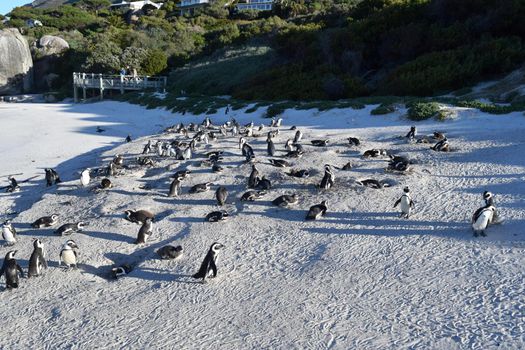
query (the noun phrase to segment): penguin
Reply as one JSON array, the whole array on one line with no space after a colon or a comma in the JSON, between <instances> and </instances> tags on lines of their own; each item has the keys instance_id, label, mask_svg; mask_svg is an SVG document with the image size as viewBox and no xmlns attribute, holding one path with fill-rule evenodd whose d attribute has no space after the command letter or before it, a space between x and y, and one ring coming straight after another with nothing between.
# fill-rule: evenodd
<instances>
[{"instance_id":1,"label":"penguin","mask_svg":"<svg viewBox=\"0 0 525 350\"><path fill-rule=\"evenodd\" d=\"M281 125L283 120L282 118L278 118L274 126L278 128L282 126Z\"/></svg>"},{"instance_id":2,"label":"penguin","mask_svg":"<svg viewBox=\"0 0 525 350\"><path fill-rule=\"evenodd\" d=\"M495 207L491 205L487 205L487 206L477 209L472 218L472 228L474 232L474 236L477 237L479 236L477 235L486 236L485 231L487 227L492 221L495 209Z\"/></svg>"},{"instance_id":3,"label":"penguin","mask_svg":"<svg viewBox=\"0 0 525 350\"><path fill-rule=\"evenodd\" d=\"M19 186L17 181L14 177L10 176L8 178L9 182L10 180L10 185L6 188L6 192L10 192L11 193L20 191L20 186Z\"/></svg>"},{"instance_id":4,"label":"penguin","mask_svg":"<svg viewBox=\"0 0 525 350\"><path fill-rule=\"evenodd\" d=\"M416 136L417 131L415 126L411 126L410 131L406 134L405 138L407 138L409 140L414 140Z\"/></svg>"},{"instance_id":5,"label":"penguin","mask_svg":"<svg viewBox=\"0 0 525 350\"><path fill-rule=\"evenodd\" d=\"M303 136L303 133L299 130L297 130L294 137L293 143L299 143L301 140Z\"/></svg>"},{"instance_id":6,"label":"penguin","mask_svg":"<svg viewBox=\"0 0 525 350\"><path fill-rule=\"evenodd\" d=\"M52 214L54 215L42 217L38 219L34 222L31 225L32 228L36 228L49 227L53 226L57 223L58 219L58 215L56 214Z\"/></svg>"},{"instance_id":7,"label":"penguin","mask_svg":"<svg viewBox=\"0 0 525 350\"><path fill-rule=\"evenodd\" d=\"M161 259L176 259L181 257L183 252L183 248L179 245L178 246L166 245L157 250L157 254L159 255Z\"/></svg>"},{"instance_id":8,"label":"penguin","mask_svg":"<svg viewBox=\"0 0 525 350\"><path fill-rule=\"evenodd\" d=\"M405 187L403 190L403 195L395 202L394 207L394 208L401 204L401 212L400 217L404 217L404 218L408 219L410 215L411 209L415 208L414 202L413 201L409 193L410 192L409 187Z\"/></svg>"},{"instance_id":9,"label":"penguin","mask_svg":"<svg viewBox=\"0 0 525 350\"><path fill-rule=\"evenodd\" d=\"M346 171L347 170L351 170L352 168L352 164L353 163L349 162L345 164L341 169Z\"/></svg>"},{"instance_id":10,"label":"penguin","mask_svg":"<svg viewBox=\"0 0 525 350\"><path fill-rule=\"evenodd\" d=\"M14 245L17 241L17 233L11 222L11 220L7 220L3 223L2 228L2 236L7 246L11 246Z\"/></svg>"},{"instance_id":11,"label":"penguin","mask_svg":"<svg viewBox=\"0 0 525 350\"><path fill-rule=\"evenodd\" d=\"M326 215L327 207L327 201L323 201L319 204L315 205L311 207L310 208L307 214L306 219L307 220L316 220L325 215Z\"/></svg>"},{"instance_id":12,"label":"penguin","mask_svg":"<svg viewBox=\"0 0 525 350\"><path fill-rule=\"evenodd\" d=\"M449 152L450 150L448 141L446 137L436 143L433 147L431 147L432 150L440 152Z\"/></svg>"},{"instance_id":13,"label":"penguin","mask_svg":"<svg viewBox=\"0 0 525 350\"><path fill-rule=\"evenodd\" d=\"M192 171L187 169L183 169L178 171L173 175L172 174L171 178L175 178L182 177L183 180L187 178L191 172Z\"/></svg>"},{"instance_id":14,"label":"penguin","mask_svg":"<svg viewBox=\"0 0 525 350\"><path fill-rule=\"evenodd\" d=\"M285 144L285 151L286 149L289 153L290 152L295 150L293 146L293 141L290 139L288 139Z\"/></svg>"},{"instance_id":15,"label":"penguin","mask_svg":"<svg viewBox=\"0 0 525 350\"><path fill-rule=\"evenodd\" d=\"M111 275L113 279L117 279L126 275L130 273L133 269L131 265L127 264L123 264L123 265L118 266L111 269Z\"/></svg>"},{"instance_id":16,"label":"penguin","mask_svg":"<svg viewBox=\"0 0 525 350\"><path fill-rule=\"evenodd\" d=\"M146 243L149 238L153 233L152 219L147 217L139 230L136 242L134 243L138 244L142 244Z\"/></svg>"},{"instance_id":17,"label":"penguin","mask_svg":"<svg viewBox=\"0 0 525 350\"><path fill-rule=\"evenodd\" d=\"M58 174L54 169L46 168L45 171L46 186L49 187L53 185L53 184L57 184L61 182L60 178Z\"/></svg>"},{"instance_id":18,"label":"penguin","mask_svg":"<svg viewBox=\"0 0 525 350\"><path fill-rule=\"evenodd\" d=\"M59 260L59 265L60 267L63 262L65 264L68 269L72 266L76 267L77 269L77 264L78 252L75 250L80 248L78 246L73 240L68 240L63 246L60 253Z\"/></svg>"},{"instance_id":19,"label":"penguin","mask_svg":"<svg viewBox=\"0 0 525 350\"><path fill-rule=\"evenodd\" d=\"M214 242L209 249L197 273L192 276L193 278L200 279L204 282L208 276L211 268L214 279L217 275L217 267L216 265L218 258L219 251L223 249L225 246L217 242Z\"/></svg>"},{"instance_id":20,"label":"penguin","mask_svg":"<svg viewBox=\"0 0 525 350\"><path fill-rule=\"evenodd\" d=\"M215 173L219 173L223 171L224 169L221 165L216 162L214 162L212 166L212 171Z\"/></svg>"},{"instance_id":21,"label":"penguin","mask_svg":"<svg viewBox=\"0 0 525 350\"><path fill-rule=\"evenodd\" d=\"M125 219L131 222L143 224L146 220L148 218L150 218L153 222L155 219L154 214L149 211L145 210L139 210L135 211L131 210L126 210L124 214L125 214Z\"/></svg>"},{"instance_id":22,"label":"penguin","mask_svg":"<svg viewBox=\"0 0 525 350\"><path fill-rule=\"evenodd\" d=\"M214 211L206 215L205 220L205 221L210 222L217 222L226 220L229 216L229 214L225 211Z\"/></svg>"},{"instance_id":23,"label":"penguin","mask_svg":"<svg viewBox=\"0 0 525 350\"><path fill-rule=\"evenodd\" d=\"M286 167L290 167L290 163L284 160L278 159L270 159L268 160L270 164L276 167L280 167L282 168Z\"/></svg>"},{"instance_id":24,"label":"penguin","mask_svg":"<svg viewBox=\"0 0 525 350\"><path fill-rule=\"evenodd\" d=\"M170 190L168 196L169 197L178 197L181 193L181 186L183 178L181 175L173 180L170 186Z\"/></svg>"},{"instance_id":25,"label":"penguin","mask_svg":"<svg viewBox=\"0 0 525 350\"><path fill-rule=\"evenodd\" d=\"M209 191L212 184L211 182L207 182L207 183L196 184L190 188L189 193L195 194L193 193L200 193Z\"/></svg>"},{"instance_id":26,"label":"penguin","mask_svg":"<svg viewBox=\"0 0 525 350\"><path fill-rule=\"evenodd\" d=\"M488 191L484 191L483 193L483 197L485 204L485 205L489 206L490 205L495 206L494 203L493 195L492 193Z\"/></svg>"},{"instance_id":27,"label":"penguin","mask_svg":"<svg viewBox=\"0 0 525 350\"><path fill-rule=\"evenodd\" d=\"M108 178L103 178L101 181L100 188L103 189L107 189L112 187L112 183L111 182Z\"/></svg>"},{"instance_id":28,"label":"penguin","mask_svg":"<svg viewBox=\"0 0 525 350\"><path fill-rule=\"evenodd\" d=\"M309 176L309 171L307 170L295 170L293 169L286 173L285 174L293 177L302 178L308 178Z\"/></svg>"},{"instance_id":29,"label":"penguin","mask_svg":"<svg viewBox=\"0 0 525 350\"><path fill-rule=\"evenodd\" d=\"M215 195L216 195L217 202L219 206L221 206L225 204L228 194L228 192L226 188L222 186L218 188Z\"/></svg>"},{"instance_id":30,"label":"penguin","mask_svg":"<svg viewBox=\"0 0 525 350\"><path fill-rule=\"evenodd\" d=\"M352 137L348 137L347 139L349 143L350 146L359 146L360 144L360 140L358 138Z\"/></svg>"},{"instance_id":31,"label":"penguin","mask_svg":"<svg viewBox=\"0 0 525 350\"><path fill-rule=\"evenodd\" d=\"M445 138L446 137L444 133L440 132L434 132L433 134L433 138L438 139L436 140L441 140Z\"/></svg>"},{"instance_id":32,"label":"penguin","mask_svg":"<svg viewBox=\"0 0 525 350\"><path fill-rule=\"evenodd\" d=\"M248 179L248 188L255 188L257 185L259 177L259 173L255 165L252 165L252 170Z\"/></svg>"},{"instance_id":33,"label":"penguin","mask_svg":"<svg viewBox=\"0 0 525 350\"><path fill-rule=\"evenodd\" d=\"M325 173L323 178L318 188L326 190L329 189L333 187L335 182L335 175L333 174L331 166L327 164L326 166L325 164Z\"/></svg>"},{"instance_id":34,"label":"penguin","mask_svg":"<svg viewBox=\"0 0 525 350\"><path fill-rule=\"evenodd\" d=\"M117 172L116 167L116 165L112 162L110 162L106 170L106 176L115 176Z\"/></svg>"},{"instance_id":35,"label":"penguin","mask_svg":"<svg viewBox=\"0 0 525 350\"><path fill-rule=\"evenodd\" d=\"M99 126L97 126L96 131L97 133L101 133L107 131Z\"/></svg>"},{"instance_id":36,"label":"penguin","mask_svg":"<svg viewBox=\"0 0 525 350\"><path fill-rule=\"evenodd\" d=\"M256 187L256 189L261 190L270 190L272 185L271 186L271 181L269 180L264 176L259 180L258 181Z\"/></svg>"},{"instance_id":37,"label":"penguin","mask_svg":"<svg viewBox=\"0 0 525 350\"><path fill-rule=\"evenodd\" d=\"M303 156L304 152L304 150L300 149L295 149L297 150L289 151L285 156L285 157L292 158L301 158Z\"/></svg>"},{"instance_id":38,"label":"penguin","mask_svg":"<svg viewBox=\"0 0 525 350\"><path fill-rule=\"evenodd\" d=\"M327 139L323 140L311 140L312 145L318 147L323 147L328 145L329 141L330 140Z\"/></svg>"},{"instance_id":39,"label":"penguin","mask_svg":"<svg viewBox=\"0 0 525 350\"><path fill-rule=\"evenodd\" d=\"M363 153L363 157L366 158L371 157L388 156L388 154L386 150L384 149L370 149L372 150L368 150Z\"/></svg>"},{"instance_id":40,"label":"penguin","mask_svg":"<svg viewBox=\"0 0 525 350\"><path fill-rule=\"evenodd\" d=\"M268 192L264 191L259 191L252 190L245 192L241 197L240 201L255 201L255 200L260 198L266 194Z\"/></svg>"},{"instance_id":41,"label":"penguin","mask_svg":"<svg viewBox=\"0 0 525 350\"><path fill-rule=\"evenodd\" d=\"M246 142L245 138L244 137L240 137L239 140L238 146L241 151L243 156L245 156L243 148L243 146Z\"/></svg>"},{"instance_id":42,"label":"penguin","mask_svg":"<svg viewBox=\"0 0 525 350\"><path fill-rule=\"evenodd\" d=\"M245 142L242 146L242 153L245 157L247 163L248 162L252 161L255 157L253 149L249 144Z\"/></svg>"},{"instance_id":43,"label":"penguin","mask_svg":"<svg viewBox=\"0 0 525 350\"><path fill-rule=\"evenodd\" d=\"M61 236L70 235L73 233L82 232L86 225L86 223L81 221L80 222L74 223L68 223L61 226L57 229L54 233Z\"/></svg>"},{"instance_id":44,"label":"penguin","mask_svg":"<svg viewBox=\"0 0 525 350\"><path fill-rule=\"evenodd\" d=\"M2 267L0 271L0 277L4 274L6 281L6 285L7 289L18 288L19 284L19 273L22 278L24 274L22 269L15 259L14 257L17 251L9 251L6 255Z\"/></svg>"},{"instance_id":45,"label":"penguin","mask_svg":"<svg viewBox=\"0 0 525 350\"><path fill-rule=\"evenodd\" d=\"M38 239L35 239L33 243L34 249L30 257L27 278L41 276L43 268L47 269L48 267L45 257L44 246L42 242Z\"/></svg>"},{"instance_id":46,"label":"penguin","mask_svg":"<svg viewBox=\"0 0 525 350\"><path fill-rule=\"evenodd\" d=\"M269 156L273 157L275 154L275 146L271 138L269 137L268 136L267 143L267 152L268 156Z\"/></svg>"},{"instance_id":47,"label":"penguin","mask_svg":"<svg viewBox=\"0 0 525 350\"><path fill-rule=\"evenodd\" d=\"M143 149L142 154L146 154L151 153L152 149L152 142L150 139L146 145L145 145Z\"/></svg>"},{"instance_id":48,"label":"penguin","mask_svg":"<svg viewBox=\"0 0 525 350\"><path fill-rule=\"evenodd\" d=\"M81 172L80 181L81 185L84 187L85 187L89 184L90 180L90 168L87 168Z\"/></svg>"},{"instance_id":49,"label":"penguin","mask_svg":"<svg viewBox=\"0 0 525 350\"><path fill-rule=\"evenodd\" d=\"M122 167L124 162L124 158L119 154L117 154L113 159L112 161L114 165L116 165L118 167Z\"/></svg>"},{"instance_id":50,"label":"penguin","mask_svg":"<svg viewBox=\"0 0 525 350\"><path fill-rule=\"evenodd\" d=\"M125 142L128 143L132 141L131 135L129 133L125 139Z\"/></svg>"},{"instance_id":51,"label":"penguin","mask_svg":"<svg viewBox=\"0 0 525 350\"><path fill-rule=\"evenodd\" d=\"M273 200L271 204L282 207L286 207L292 205L297 204L299 200L299 198L297 194L292 194L294 195L282 195Z\"/></svg>"},{"instance_id":52,"label":"penguin","mask_svg":"<svg viewBox=\"0 0 525 350\"><path fill-rule=\"evenodd\" d=\"M357 181L357 183L363 186L364 186L376 189L380 189L384 187L389 187L389 185L388 183L384 183L374 179L364 179L366 180Z\"/></svg>"}]
</instances>

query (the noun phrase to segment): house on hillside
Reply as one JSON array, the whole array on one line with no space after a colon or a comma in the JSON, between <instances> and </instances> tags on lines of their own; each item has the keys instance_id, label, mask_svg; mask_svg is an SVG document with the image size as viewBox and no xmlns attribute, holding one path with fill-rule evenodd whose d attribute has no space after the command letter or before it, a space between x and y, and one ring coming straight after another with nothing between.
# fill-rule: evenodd
<instances>
[{"instance_id":1,"label":"house on hillside","mask_svg":"<svg viewBox=\"0 0 525 350\"><path fill-rule=\"evenodd\" d=\"M159 9L162 7L163 3L156 3L152 1L148 0L140 1L134 1L128 2L124 0L121 1L121 2L110 5L110 9L119 9L137 11L144 9L151 8Z\"/></svg>"},{"instance_id":2,"label":"house on hillside","mask_svg":"<svg viewBox=\"0 0 525 350\"><path fill-rule=\"evenodd\" d=\"M190 14L194 14L195 9L204 7L210 3L210 0L181 0L181 2L177 5L180 9L180 15Z\"/></svg>"},{"instance_id":3,"label":"house on hillside","mask_svg":"<svg viewBox=\"0 0 525 350\"><path fill-rule=\"evenodd\" d=\"M265 11L269 11L272 10L273 4L273 0L241 0L237 3L236 8L238 11L247 10Z\"/></svg>"}]
</instances>

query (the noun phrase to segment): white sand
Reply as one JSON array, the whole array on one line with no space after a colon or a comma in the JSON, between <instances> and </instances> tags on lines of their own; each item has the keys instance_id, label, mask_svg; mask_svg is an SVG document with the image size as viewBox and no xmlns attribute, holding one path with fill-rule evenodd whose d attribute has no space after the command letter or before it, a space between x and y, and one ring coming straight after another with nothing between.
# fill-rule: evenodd
<instances>
[{"instance_id":1,"label":"white sand","mask_svg":"<svg viewBox=\"0 0 525 350\"><path fill-rule=\"evenodd\" d=\"M213 174L208 167L197 167L198 157L176 167L173 159L162 159L154 169L130 168L112 179L116 188L98 193L79 187L78 174L85 166L102 167L119 152L131 166L149 138L144 137L130 144L121 143L128 133L136 137L158 132L168 125L202 121L204 116L176 115L160 110L148 110L122 103L106 102L82 105L0 104L2 175L21 173L20 180L41 173L41 177L24 184L19 194L0 194L1 220L11 216L20 236L16 247L19 262L25 270L32 250L32 238L39 237L45 243L50 266L42 277L22 281L19 290L3 291L0 348L72 348L291 349L317 348L358 349L460 349L521 348L525 347L525 231L525 117L519 113L495 117L467 109L458 109L459 119L445 122L430 121L417 123L420 134L445 131L455 152L435 153L425 144L409 144L395 137L406 133L412 123L402 117L403 111L385 116L369 116L372 106L362 110L287 111L276 145L282 156L286 139L294 136L289 127L296 124L304 133L305 156L293 161L297 168L311 169L311 179L292 179L267 163L265 137L249 140L256 150L259 171L271 179L275 187L258 202L242 203L238 200L245 191L251 165L243 164L236 138L222 139L199 151L224 150L224 173ZM54 236L53 229L32 230L28 225L40 216L60 213L60 224L82 219L91 224L85 232L72 234L81 251L79 271L66 271L57 267L60 247L68 238ZM494 192L496 204L506 222L488 227L486 238L473 238L469 223L471 214L482 204L481 194L485 189ZM216 209L213 191L193 195L186 193L192 185L208 181L228 187L230 221L205 224L204 215ZM383 148L419 161L411 175L386 174L386 159L362 159L359 155L369 148ZM122 219L125 209L150 209L159 217L152 240L142 247L132 244L140 227ZM209 246L216 240L226 245L218 263L219 278L202 285L188 276L196 272ZM322 193L317 190L326 162L339 167L350 161L356 166L351 171L336 171L336 188ZM391 207L408 184L417 206L413 216L406 221ZM167 198L171 173L184 166L194 171L185 182L181 198ZM235 110L225 117L223 109L211 119L218 125L234 115L242 124L251 121L267 124L262 109L250 115ZM165 244L183 245L184 257L177 261L160 261L154 251ZM329 214L318 222L304 222L307 208L323 199L329 200ZM274 208L270 202L282 193L299 193L300 203L293 209ZM111 266L124 263L134 264L134 272L116 282L105 279ZM354 179L389 179L395 187L378 190L354 186ZM43 167L56 167L66 183L47 189L43 177ZM327 137L332 141L326 149L309 146L309 140ZM356 136L363 142L359 148L347 147L346 136ZM153 140L175 138L167 134L151 136ZM0 257L12 249L1 247ZM107 130L96 134L97 125ZM138 188L147 183L152 190Z\"/></svg>"}]
</instances>

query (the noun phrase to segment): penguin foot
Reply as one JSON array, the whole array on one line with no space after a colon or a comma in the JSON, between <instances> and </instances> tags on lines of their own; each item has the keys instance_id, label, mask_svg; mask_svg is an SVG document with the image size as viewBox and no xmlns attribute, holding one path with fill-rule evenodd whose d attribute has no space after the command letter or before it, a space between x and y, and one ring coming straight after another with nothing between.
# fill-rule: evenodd
<instances>
[{"instance_id":1,"label":"penguin foot","mask_svg":"<svg viewBox=\"0 0 525 350\"><path fill-rule=\"evenodd\" d=\"M474 235L474 237L478 237L479 236L477 232L475 232Z\"/></svg>"},{"instance_id":2,"label":"penguin foot","mask_svg":"<svg viewBox=\"0 0 525 350\"><path fill-rule=\"evenodd\" d=\"M481 236L486 237L488 236L486 234L483 230L481 233Z\"/></svg>"}]
</instances>

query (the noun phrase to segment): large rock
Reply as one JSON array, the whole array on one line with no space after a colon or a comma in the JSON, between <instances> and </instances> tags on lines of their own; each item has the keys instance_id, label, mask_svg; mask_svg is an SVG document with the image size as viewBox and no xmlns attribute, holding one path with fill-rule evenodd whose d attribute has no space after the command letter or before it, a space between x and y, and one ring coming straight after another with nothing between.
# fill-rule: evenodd
<instances>
[{"instance_id":1,"label":"large rock","mask_svg":"<svg viewBox=\"0 0 525 350\"><path fill-rule=\"evenodd\" d=\"M69 44L63 39L57 36L45 35L40 38L37 43L36 47L41 57L44 56L56 55L61 53L69 49Z\"/></svg>"},{"instance_id":2,"label":"large rock","mask_svg":"<svg viewBox=\"0 0 525 350\"><path fill-rule=\"evenodd\" d=\"M33 63L29 46L26 40L17 29L0 30L0 95L25 93L32 89L33 75Z\"/></svg>"}]
</instances>

